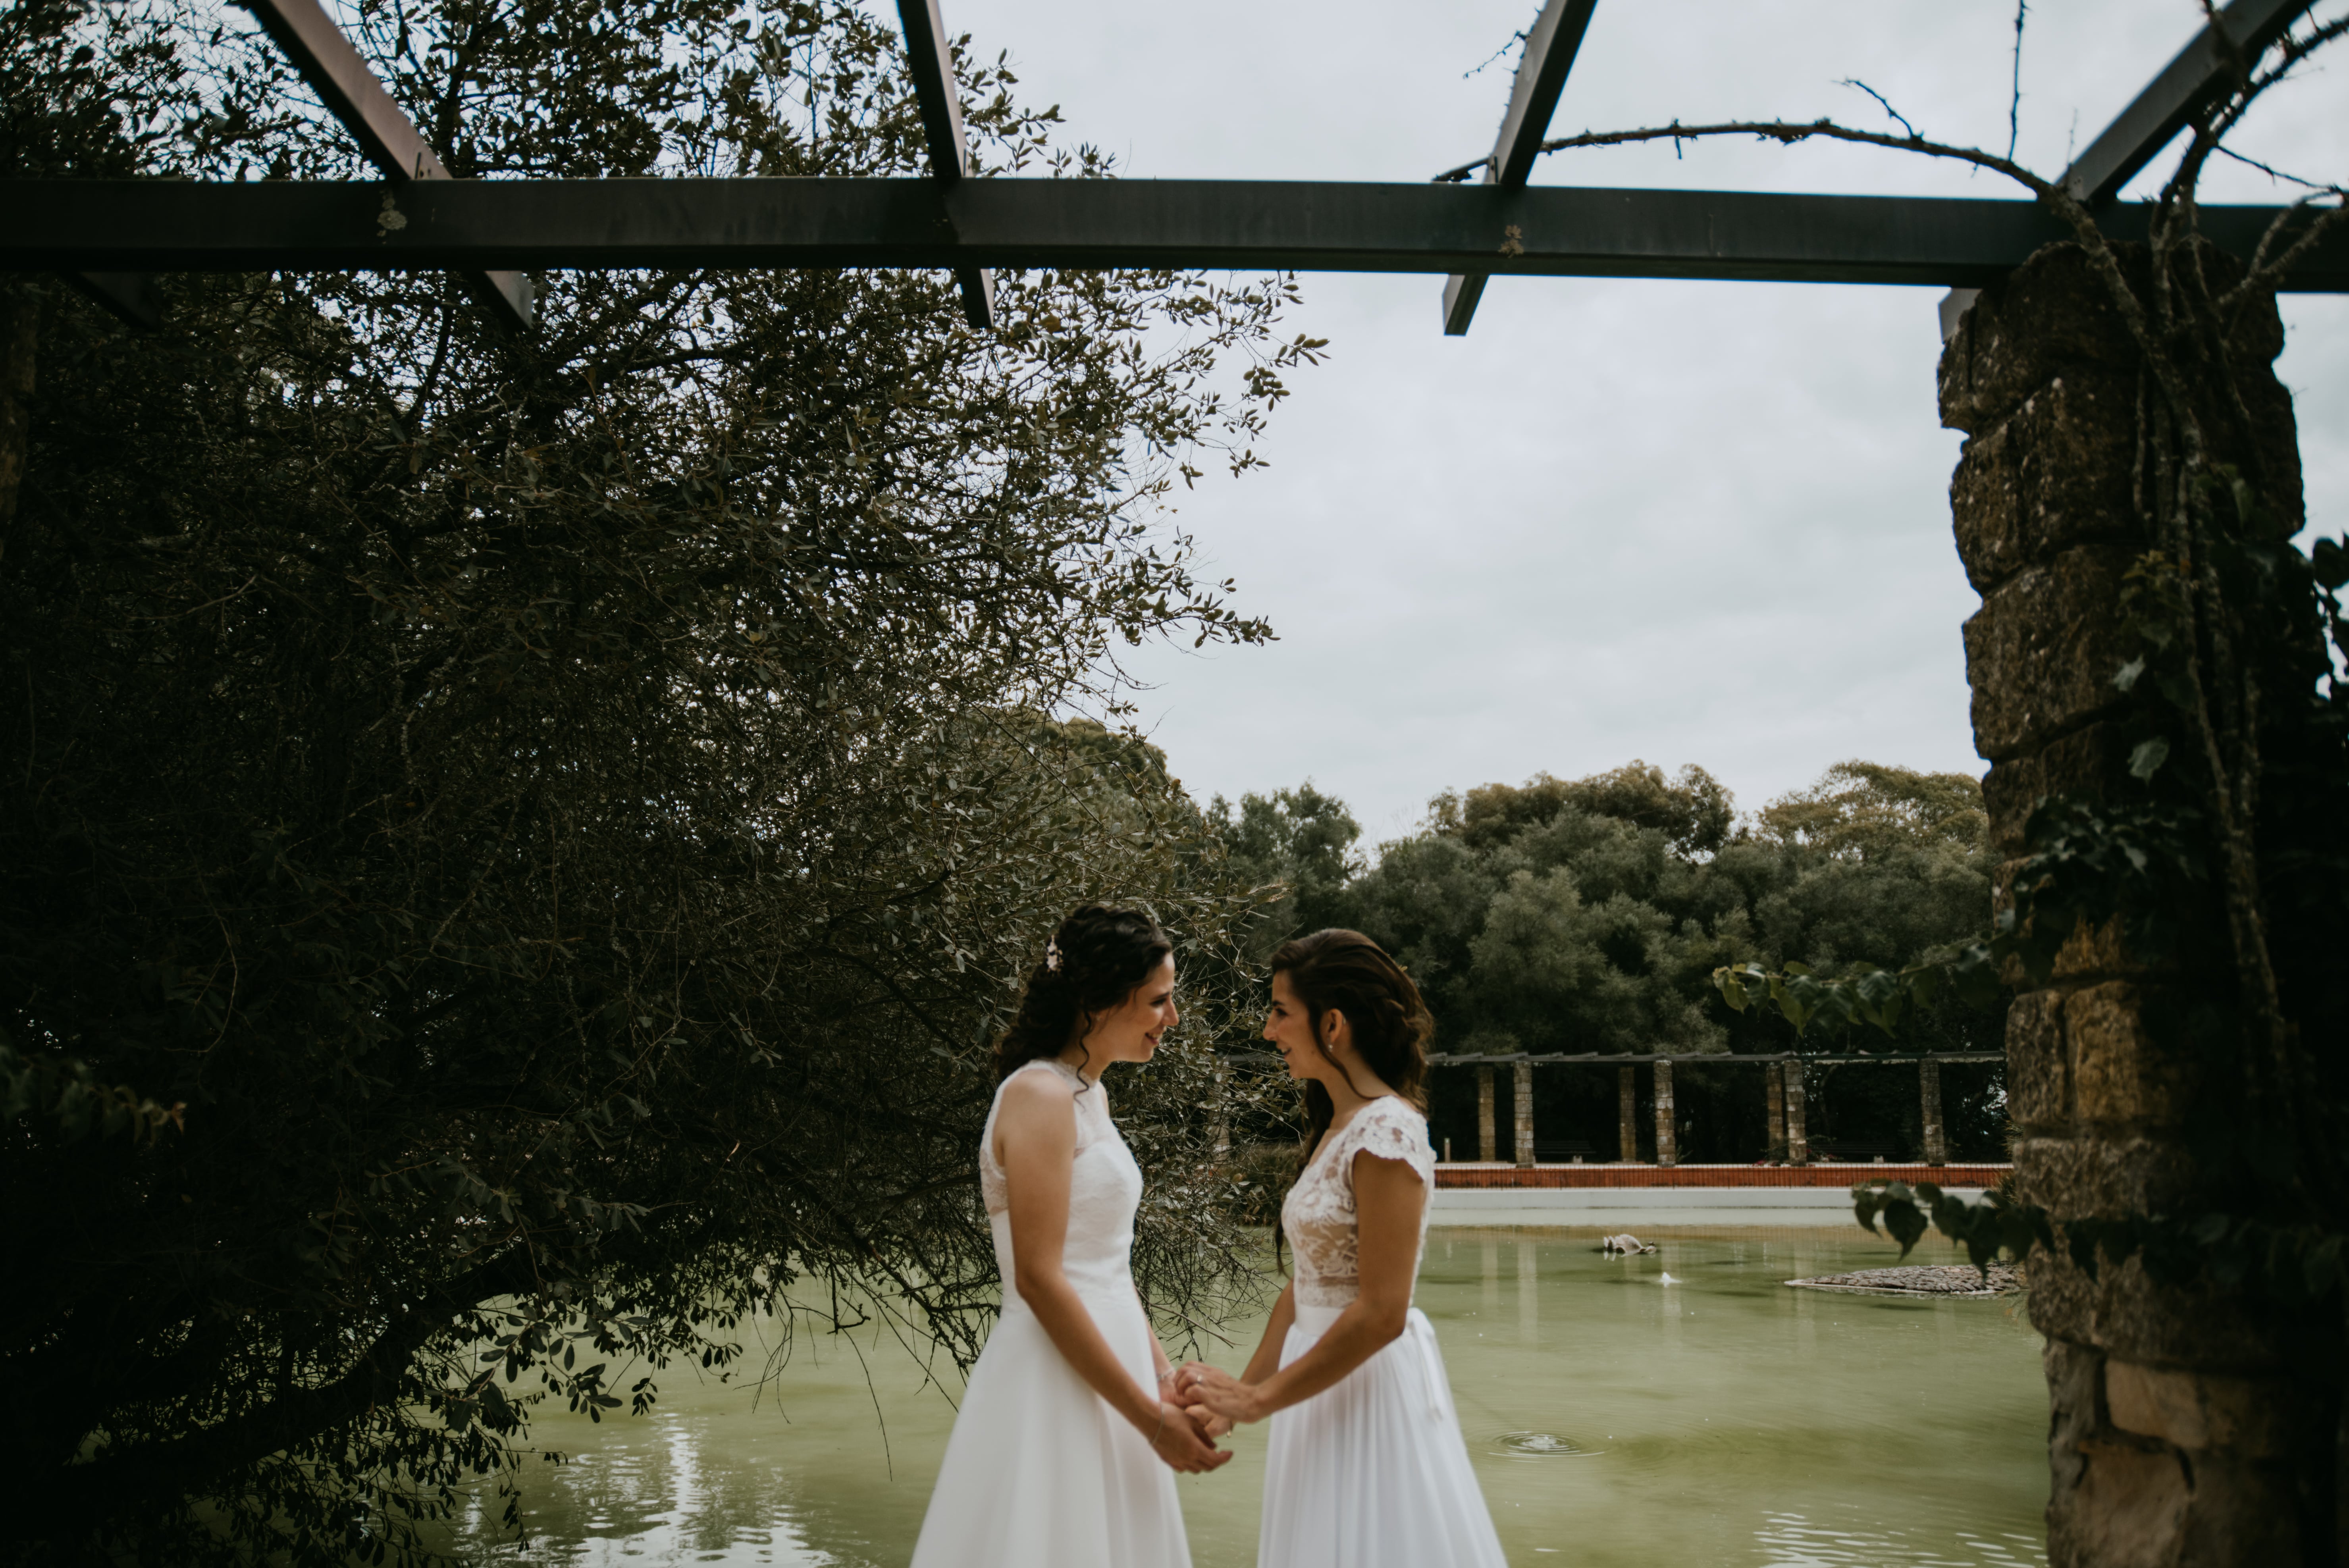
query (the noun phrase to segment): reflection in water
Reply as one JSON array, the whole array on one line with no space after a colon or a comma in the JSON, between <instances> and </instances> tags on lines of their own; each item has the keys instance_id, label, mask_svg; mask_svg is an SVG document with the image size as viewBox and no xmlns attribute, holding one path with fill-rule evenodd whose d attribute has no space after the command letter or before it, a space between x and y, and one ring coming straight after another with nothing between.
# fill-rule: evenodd
<instances>
[{"instance_id":1,"label":"reflection in water","mask_svg":"<svg viewBox=\"0 0 2349 1568\"><path fill-rule=\"evenodd\" d=\"M1889 1262L1889 1248L1854 1231L1661 1233L1659 1253L1617 1260L1599 1255L1596 1232L1450 1228L1433 1232L1417 1301L1435 1325L1473 1460L1512 1562L1571 1561L1595 1568L1696 1564L1748 1568L2038 1568L2046 1478L2037 1345L2014 1299L1915 1301L1786 1290L1780 1281ZM522 1475L528 1544L498 1542L500 1500L485 1497L460 1543L497 1562L588 1568L688 1563L809 1568L901 1568L910 1555L961 1387L944 1367L945 1389L876 1324L852 1340L803 1334L764 1393L672 1369L655 1416L590 1423L559 1412L533 1422L533 1442L572 1456L562 1467L533 1462ZM1252 1564L1265 1450L1262 1428L1236 1435L1237 1460L1216 1475L1180 1481L1196 1568ZM1237 1367L1260 1326L1237 1323L1207 1357ZM1504 1253L1514 1262L1515 1314L1506 1299Z\"/></svg>"}]
</instances>

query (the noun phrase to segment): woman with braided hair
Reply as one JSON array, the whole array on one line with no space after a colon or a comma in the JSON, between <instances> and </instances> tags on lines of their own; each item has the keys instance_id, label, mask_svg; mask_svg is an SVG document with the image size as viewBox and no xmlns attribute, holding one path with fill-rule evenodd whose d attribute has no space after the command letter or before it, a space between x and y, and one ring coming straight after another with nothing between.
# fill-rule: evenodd
<instances>
[{"instance_id":1,"label":"woman with braided hair","mask_svg":"<svg viewBox=\"0 0 2349 1568\"><path fill-rule=\"evenodd\" d=\"M1004 1287L1002 1315L974 1367L912 1559L913 1568L1189 1568L1187 1543L1171 1471L1205 1472L1229 1460L1172 1394L1173 1367L1150 1325L1129 1271L1142 1174L1110 1116L1101 1074L1112 1062L1146 1062L1177 1018L1172 944L1148 914L1092 904L1078 909L1060 925L1030 978L1017 1017L995 1050L999 1081L979 1148L979 1174Z\"/></svg>"},{"instance_id":2,"label":"woman with braided hair","mask_svg":"<svg viewBox=\"0 0 2349 1568\"><path fill-rule=\"evenodd\" d=\"M1309 1131L1302 1170L1283 1203L1281 1224L1296 1263L1260 1345L1240 1378L1195 1361L1181 1368L1176 1387L1212 1439L1238 1422L1272 1418L1257 1568L1506 1568L1495 1532L1473 1473L1432 1326L1410 1303L1423 1247L1434 1161L1424 1117L1426 1045L1433 1025L1414 984L1384 951L1361 934L1332 928L1287 943L1273 954L1272 1003L1264 1032L1304 1086Z\"/></svg>"}]
</instances>

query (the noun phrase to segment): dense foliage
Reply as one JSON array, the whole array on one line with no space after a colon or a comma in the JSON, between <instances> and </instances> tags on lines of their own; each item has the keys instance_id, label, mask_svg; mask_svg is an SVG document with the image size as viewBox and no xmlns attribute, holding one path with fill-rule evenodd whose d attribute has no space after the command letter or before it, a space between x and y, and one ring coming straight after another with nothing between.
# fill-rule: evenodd
<instances>
[{"instance_id":1,"label":"dense foliage","mask_svg":"<svg viewBox=\"0 0 2349 1568\"><path fill-rule=\"evenodd\" d=\"M1171 273L1005 275L992 336L961 326L948 278L832 272L554 275L532 335L505 341L440 276L169 278L165 330L139 339L37 279L6 284L39 362L21 489L0 552L0 1057L11 1090L0 1174L16 1289L5 1308L12 1553L325 1562L412 1551L411 1522L502 1463L542 1393L599 1411L654 1399L663 1363L731 1364L741 1317L801 1305L888 1321L967 1357L985 1333L994 1272L972 1171L988 1041L1052 921L1086 897L1144 899L1177 935L1193 975L1231 975L1223 931L1241 906L1201 818L1147 747L1044 713L1107 712L1110 649L1156 634L1250 642L1156 504L1218 456L1238 471L1304 343L1271 335L1290 289ZM887 31L851 5L369 3L357 8L364 51L460 176L905 172L918 167L920 128ZM0 15L0 167L17 174L348 175L356 159L243 23L190 33L182 10L33 1ZM1189 1309L1244 1278L1206 1191L1208 1029L1195 1026L1149 1070L1111 1085L1152 1182L1136 1261L1154 1306ZM1058 152L1000 70L968 70L983 164L1099 178L1099 156Z\"/></svg>"},{"instance_id":2,"label":"dense foliage","mask_svg":"<svg viewBox=\"0 0 2349 1568\"><path fill-rule=\"evenodd\" d=\"M1260 914L1247 940L1258 949L1295 930L1335 923L1361 928L1398 954L1427 994L1441 1028L1440 1049L1464 1054L1833 1051L1883 1044L1881 1035L1821 1026L1798 1032L1780 1016L1731 1010L1711 985L1716 968L1757 955L1833 977L1946 958L1979 930L1991 896L1992 864L1979 784L1973 779L1850 761L1740 821L1727 789L1700 768L1671 777L1642 762L1571 782L1542 774L1522 786L1494 784L1436 798L1421 831L1379 847L1374 863L1354 851L1360 830L1340 803L1310 785L1211 808L1237 869L1289 891ZM1817 1132L1914 1137L1914 1076L1878 1069L1841 1078L1812 1119ZM2001 1037L1995 1011L1952 995L1927 1012L1920 1031L1930 1049L1996 1050ZM1709 1156L1752 1159L1762 1144L1759 1070L1747 1068L1733 1090L1757 1102L1750 1117L1724 1103L1696 1133ZM1983 1072L1951 1084L1951 1116L1962 1143L1988 1153L1999 1148L1996 1078ZM1560 1115L1614 1123L1612 1076L1584 1085L1588 1108L1560 1102ZM1683 1099L1733 1088L1683 1072Z\"/></svg>"}]
</instances>

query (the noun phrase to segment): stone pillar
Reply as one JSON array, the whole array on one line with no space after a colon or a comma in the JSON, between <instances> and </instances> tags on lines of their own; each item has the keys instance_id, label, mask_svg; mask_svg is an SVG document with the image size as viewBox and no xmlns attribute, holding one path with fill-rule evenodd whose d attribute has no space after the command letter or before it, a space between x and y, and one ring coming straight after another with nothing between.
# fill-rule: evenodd
<instances>
[{"instance_id":1,"label":"stone pillar","mask_svg":"<svg viewBox=\"0 0 2349 1568\"><path fill-rule=\"evenodd\" d=\"M1521 1061L1514 1064L1514 1161L1521 1168L1530 1168L1535 1162L1534 1129L1532 1105L1532 1068L1530 1063Z\"/></svg>"},{"instance_id":2,"label":"stone pillar","mask_svg":"<svg viewBox=\"0 0 2349 1568\"><path fill-rule=\"evenodd\" d=\"M1788 1163L1799 1166L1807 1165L1809 1155L1806 1120L1805 1066L1796 1059L1785 1064L1783 1076L1785 1120L1786 1157Z\"/></svg>"},{"instance_id":3,"label":"stone pillar","mask_svg":"<svg viewBox=\"0 0 2349 1568\"><path fill-rule=\"evenodd\" d=\"M1620 1161L1626 1163L1638 1163L1639 1153L1636 1121L1636 1090L1635 1069L1630 1066L1619 1068L1619 1142Z\"/></svg>"},{"instance_id":4,"label":"stone pillar","mask_svg":"<svg viewBox=\"0 0 2349 1568\"><path fill-rule=\"evenodd\" d=\"M1654 1063L1654 1106L1656 1163L1659 1167L1669 1167L1677 1164L1677 1151L1671 1064L1666 1060Z\"/></svg>"},{"instance_id":5,"label":"stone pillar","mask_svg":"<svg viewBox=\"0 0 2349 1568\"><path fill-rule=\"evenodd\" d=\"M1927 1165L1940 1166L1947 1163L1949 1154L1942 1111L1940 1063L1928 1057L1919 1063L1922 1156Z\"/></svg>"},{"instance_id":6,"label":"stone pillar","mask_svg":"<svg viewBox=\"0 0 2349 1568\"><path fill-rule=\"evenodd\" d=\"M1774 1062L1765 1065L1766 1124L1764 1159L1775 1161L1784 1161L1787 1150L1784 1070L1780 1064Z\"/></svg>"},{"instance_id":7,"label":"stone pillar","mask_svg":"<svg viewBox=\"0 0 2349 1568\"><path fill-rule=\"evenodd\" d=\"M1964 628L1977 750L1992 764L1983 787L2003 899L2034 802L2045 795L2130 799L2127 733L2113 674L2135 651L2121 612L2125 573L2153 542L2137 494L2158 455L2139 443L2140 362L2134 344L2081 251L2064 243L2046 248L1975 302L1945 348L1939 378L1943 423L1969 435L1951 489L1958 552L1983 604ZM2336 1562L2333 1389L2294 1321L2240 1295L2156 1280L2137 1255L2087 1274L2062 1245L2030 1257L2029 1313L2043 1335L2051 1405L2049 1556L2053 1568L2126 1563L2256 1563L2273 1568ZM2197 1106L2194 1057L2169 1023L2190 1015L2198 977L2130 963L2109 927L2078 932L2058 956L2051 983L2016 996L2007 1018L2008 1089L2019 1194L2057 1221L2226 1208L2207 1188L2184 1124ZM2267 500L2297 527L2301 481L2290 398L2268 368L2283 338L2273 303L2261 300L2235 331L2238 385L2259 450L2247 453L2214 388L2203 424L2215 462L2258 461ZM2211 289L2233 281L2229 263L2210 255Z\"/></svg>"},{"instance_id":8,"label":"stone pillar","mask_svg":"<svg viewBox=\"0 0 2349 1568\"><path fill-rule=\"evenodd\" d=\"M1495 1089L1494 1068L1488 1066L1475 1068L1478 1101L1478 1161L1490 1164L1496 1160Z\"/></svg>"}]
</instances>

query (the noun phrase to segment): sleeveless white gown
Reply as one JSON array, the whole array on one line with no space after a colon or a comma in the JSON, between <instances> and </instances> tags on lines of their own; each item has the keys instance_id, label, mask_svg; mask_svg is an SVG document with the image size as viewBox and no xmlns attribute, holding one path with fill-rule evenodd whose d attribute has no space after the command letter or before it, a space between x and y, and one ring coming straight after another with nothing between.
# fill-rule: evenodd
<instances>
[{"instance_id":1,"label":"sleeveless white gown","mask_svg":"<svg viewBox=\"0 0 2349 1568\"><path fill-rule=\"evenodd\" d=\"M1190 1568L1174 1473L1153 1454L1146 1438L1118 1414L1068 1365L1017 1290L1005 1175L992 1150L999 1087L979 1147L981 1186L1003 1284L1003 1309L968 1381L912 1560L912 1568ZM1104 1090L1056 1062L1036 1060L1011 1076L1048 1073L1068 1085L1078 1132L1062 1269L1121 1363L1144 1389L1157 1386L1152 1332L1129 1272L1134 1217L1143 1188L1142 1173L1109 1115Z\"/></svg>"},{"instance_id":2,"label":"sleeveless white gown","mask_svg":"<svg viewBox=\"0 0 2349 1568\"><path fill-rule=\"evenodd\" d=\"M1414 1306L1403 1333L1335 1386L1272 1417L1257 1568L1507 1568L1470 1463L1440 1353L1427 1318ZM1386 1096L1362 1106L1344 1129L1326 1137L1284 1202L1281 1222L1296 1260L1293 1277L1296 1319L1282 1349L1285 1367L1311 1347L1358 1295L1358 1233L1353 1181L1354 1156L1363 1151L1408 1163L1432 1192L1434 1161L1424 1118L1399 1097ZM1423 1210L1419 1247L1423 1255L1426 1219Z\"/></svg>"}]
</instances>

